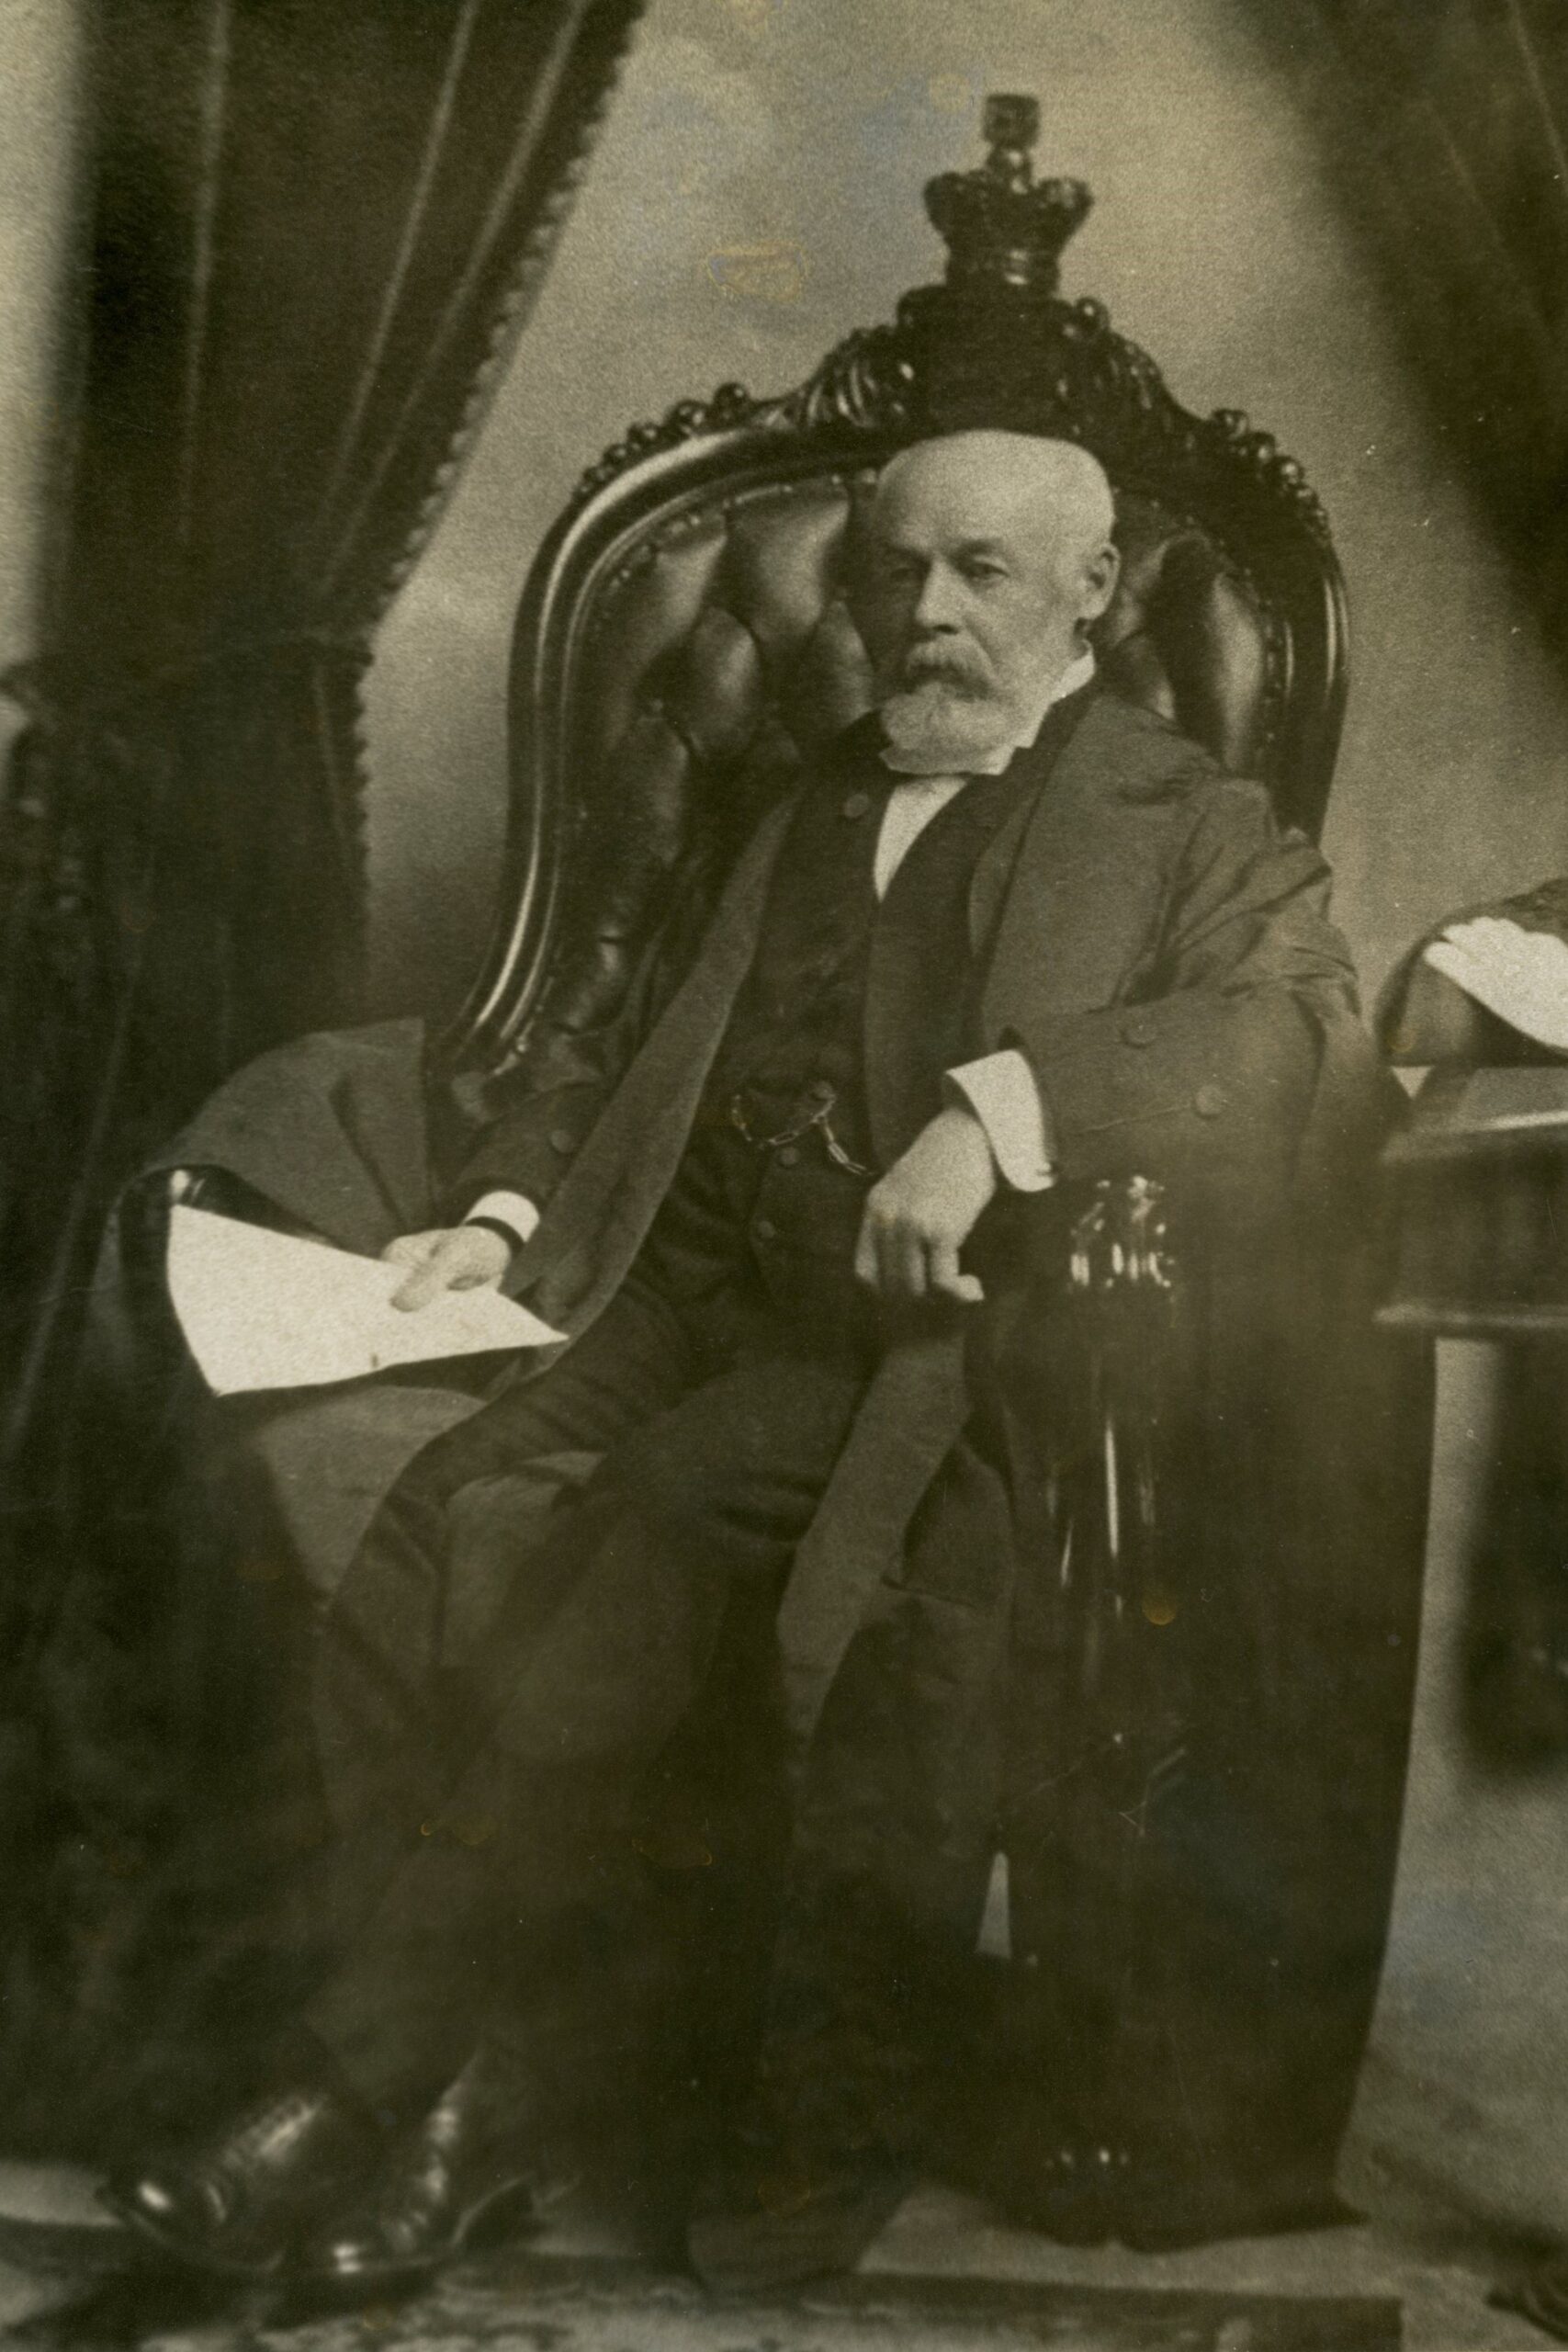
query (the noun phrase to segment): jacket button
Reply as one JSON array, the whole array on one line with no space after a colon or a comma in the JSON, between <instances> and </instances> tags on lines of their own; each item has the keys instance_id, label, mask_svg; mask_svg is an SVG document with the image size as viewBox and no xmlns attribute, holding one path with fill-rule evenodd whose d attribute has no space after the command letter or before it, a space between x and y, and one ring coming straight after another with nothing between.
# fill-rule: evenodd
<instances>
[{"instance_id":1,"label":"jacket button","mask_svg":"<svg viewBox=\"0 0 1568 2352\"><path fill-rule=\"evenodd\" d=\"M776 1156L778 1165L786 1169L793 1168L798 1164L800 1158L799 1148L793 1145L785 1145L779 1149Z\"/></svg>"},{"instance_id":2,"label":"jacket button","mask_svg":"<svg viewBox=\"0 0 1568 2352\"><path fill-rule=\"evenodd\" d=\"M829 1104L835 1100L837 1090L831 1081L824 1078L817 1078L810 1081L804 1091L807 1099L822 1104Z\"/></svg>"},{"instance_id":3,"label":"jacket button","mask_svg":"<svg viewBox=\"0 0 1568 2352\"><path fill-rule=\"evenodd\" d=\"M1145 1016L1127 1020L1122 1025L1121 1033L1123 1043L1135 1047L1145 1047L1155 1044L1158 1034L1156 1024Z\"/></svg>"},{"instance_id":4,"label":"jacket button","mask_svg":"<svg viewBox=\"0 0 1568 2352\"><path fill-rule=\"evenodd\" d=\"M557 1152L563 1155L571 1153L577 1147L577 1137L573 1132L561 1127L549 1131L548 1139L550 1147Z\"/></svg>"},{"instance_id":5,"label":"jacket button","mask_svg":"<svg viewBox=\"0 0 1568 2352\"><path fill-rule=\"evenodd\" d=\"M755 1238L763 1242L770 1242L776 1238L777 1228L773 1221L765 1217L759 1217L755 1222L752 1229Z\"/></svg>"},{"instance_id":6,"label":"jacket button","mask_svg":"<svg viewBox=\"0 0 1568 2352\"><path fill-rule=\"evenodd\" d=\"M872 807L872 798L870 794L863 790L850 792L841 805L841 814L845 820L855 820L865 815Z\"/></svg>"},{"instance_id":7,"label":"jacket button","mask_svg":"<svg viewBox=\"0 0 1568 2352\"><path fill-rule=\"evenodd\" d=\"M1211 1120L1219 1117L1227 1107L1228 1098L1223 1087L1210 1083L1200 1086L1193 1099L1193 1107L1200 1117Z\"/></svg>"}]
</instances>

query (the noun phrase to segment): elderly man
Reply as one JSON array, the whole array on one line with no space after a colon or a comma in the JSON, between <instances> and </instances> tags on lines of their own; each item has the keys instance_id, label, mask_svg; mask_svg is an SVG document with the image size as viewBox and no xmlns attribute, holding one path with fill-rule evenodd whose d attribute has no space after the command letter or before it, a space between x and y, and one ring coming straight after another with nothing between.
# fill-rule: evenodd
<instances>
[{"instance_id":1,"label":"elderly man","mask_svg":"<svg viewBox=\"0 0 1568 2352\"><path fill-rule=\"evenodd\" d=\"M851 605L873 660L877 702L771 815L737 865L683 973L650 968L624 1021L564 1082L500 1117L445 1195L445 1218L389 1242L411 1314L445 1289L502 1283L569 1333L564 1354L517 1374L419 1453L390 1487L324 1617L318 1657L342 1834L330 1857L342 1948L279 2064L286 2087L187 2156L118 2183L115 2210L185 2260L220 2269L380 2279L448 2258L536 2157L524 2079L529 2038L649 1844L640 1795L725 1659L745 1661L746 1702L792 1792L792 1850L746 2139L700 2199L692 2251L712 2278L799 2274L851 2261L907 2181L919 2138L890 2045L975 1941L1003 1808L1010 1664L1021 1608L1010 1382L1028 1381L1033 1321L1016 1311L1060 1187L1135 1172L1167 1182L1201 1229L1229 1229L1244 1261L1299 1194L1315 1217L1375 1128L1375 1080L1317 854L1171 728L1099 690L1088 635L1118 577L1109 484L1083 450L1014 434L973 431L911 447L885 469ZM1244 2201L1216 2200L1217 2227L1320 2210L1369 1995L1387 1858L1340 1940L1341 1978L1318 2055L1335 2085L1288 2190L1272 2193L1247 2128L1216 2122L1207 2155ZM1264 1931L1245 1902L1211 1952L1223 1974L1242 1945L1287 2014L1300 1919L1323 1888L1285 1832L1262 1831L1259 1865L1284 1887ZM1095 2186L1087 2234L1158 2235L1158 2205L1185 2192L1160 2154ZM1359 1595L1377 1643L1406 1606ZM1233 1702L1249 1724L1259 1676L1238 1667ZM450 1662L483 1585L482 1636ZM1226 2094L1202 2081L1182 2091L1217 2116Z\"/></svg>"}]
</instances>

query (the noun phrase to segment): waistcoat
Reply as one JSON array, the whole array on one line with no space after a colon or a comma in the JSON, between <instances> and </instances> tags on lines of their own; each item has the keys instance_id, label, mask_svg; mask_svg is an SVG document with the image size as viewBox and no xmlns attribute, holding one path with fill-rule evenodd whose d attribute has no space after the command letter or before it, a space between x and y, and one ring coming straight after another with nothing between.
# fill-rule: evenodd
<instances>
[{"instance_id":1,"label":"waistcoat","mask_svg":"<svg viewBox=\"0 0 1568 2352\"><path fill-rule=\"evenodd\" d=\"M1000 775L973 778L928 822L902 860L881 902L874 891L874 866L881 820L897 779L874 757L874 720L850 753L807 791L779 854L751 969L737 1001L707 1087L707 1117L724 1117L737 1094L745 1097L747 1122L757 1136L780 1132L812 1102L831 1098L830 1132L857 1162L870 1163L863 1062L866 980L874 939L881 981L896 990L900 1008L898 1097L919 1111L915 1131L942 1107L942 1074L967 1054L975 977L968 931L968 886L980 855L1023 791L1039 788L1039 763L1019 763ZM1085 700L1080 693L1048 713L1041 741L1049 752L1064 742Z\"/></svg>"}]
</instances>

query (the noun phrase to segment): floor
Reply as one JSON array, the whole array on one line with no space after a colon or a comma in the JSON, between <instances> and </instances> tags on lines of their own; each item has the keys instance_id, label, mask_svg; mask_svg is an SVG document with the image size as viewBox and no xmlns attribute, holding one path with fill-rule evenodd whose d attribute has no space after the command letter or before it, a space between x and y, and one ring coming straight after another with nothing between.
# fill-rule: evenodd
<instances>
[{"instance_id":1,"label":"floor","mask_svg":"<svg viewBox=\"0 0 1568 2352\"><path fill-rule=\"evenodd\" d=\"M1120 2290L1201 2290L1276 2296L1395 2298L1402 2308L1406 2352L1512 2352L1549 2341L1519 2316L1490 2307L1487 2297L1508 2260L1448 2228L1355 2225L1315 2233L1228 2245L1170 2256L1136 2256L1116 2249L1072 2251L995 2222L972 2200L931 2186L909 2199L868 2256L867 2270ZM403 2309L395 2321L373 2309L324 2331L259 2324L254 2312L197 2302L152 2307L108 2333L84 2314L95 2245L107 2245L87 2177L62 2167L0 2165L0 2216L44 2227L57 2268L0 2266L0 2346L118 2346L147 2352L255 2352L255 2347L373 2346L378 2340L449 2352L484 2344L488 2352L535 2352L567 2340L558 2330L505 2318L506 2280L466 2279L461 2291ZM590 2216L567 2210L558 2215L543 2246L564 2256L625 2252ZM604 2352L639 2352L655 2343L694 2344L695 2328L656 2329L572 2336ZM1062 2327L1005 2339L1078 2345L1087 2352L1112 2340ZM818 2316L808 2341L829 2346L863 2337L853 2319L825 2322ZM1256 2340L1242 2325L1201 2337L1242 2351ZM940 2338L954 2349L983 2339L962 2329ZM777 2334L754 2339L789 2352ZM1166 2341L1197 2343L1179 2331Z\"/></svg>"}]
</instances>

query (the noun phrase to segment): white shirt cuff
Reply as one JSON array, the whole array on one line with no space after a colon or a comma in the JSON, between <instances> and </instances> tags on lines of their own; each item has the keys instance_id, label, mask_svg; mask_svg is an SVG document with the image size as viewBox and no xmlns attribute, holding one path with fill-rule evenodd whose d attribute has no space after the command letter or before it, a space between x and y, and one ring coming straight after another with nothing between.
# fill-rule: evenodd
<instances>
[{"instance_id":1,"label":"white shirt cuff","mask_svg":"<svg viewBox=\"0 0 1568 2352\"><path fill-rule=\"evenodd\" d=\"M1024 1056L1015 1048L1008 1048L978 1058L946 1072L947 1084L982 1124L1002 1179L1020 1192L1040 1192L1055 1182L1057 1171L1052 1157L1047 1116L1034 1076Z\"/></svg>"},{"instance_id":2,"label":"white shirt cuff","mask_svg":"<svg viewBox=\"0 0 1568 2352\"><path fill-rule=\"evenodd\" d=\"M468 1210L465 1223L482 1217L502 1224L516 1236L519 1246L525 1245L540 1222L540 1210L528 1197L517 1193L499 1191L485 1194Z\"/></svg>"}]
</instances>

